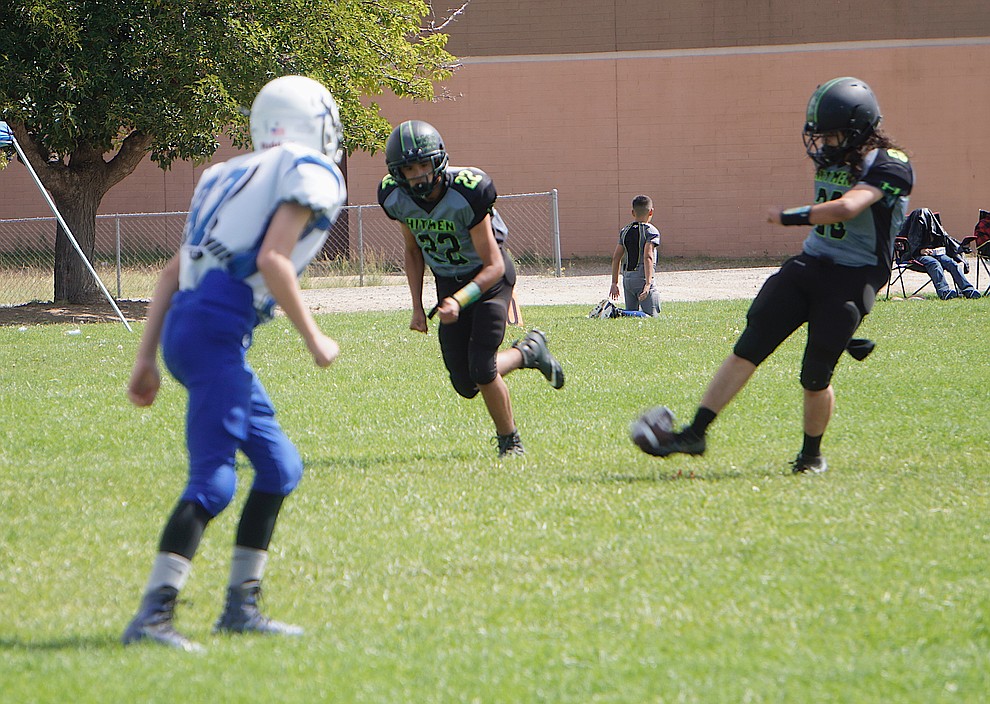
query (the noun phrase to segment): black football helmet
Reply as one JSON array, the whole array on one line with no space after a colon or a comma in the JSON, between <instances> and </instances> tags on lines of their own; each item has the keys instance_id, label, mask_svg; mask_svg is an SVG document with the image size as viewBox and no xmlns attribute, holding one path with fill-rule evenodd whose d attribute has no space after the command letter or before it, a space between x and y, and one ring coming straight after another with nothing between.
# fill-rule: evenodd
<instances>
[{"instance_id":1,"label":"black football helmet","mask_svg":"<svg viewBox=\"0 0 990 704\"><path fill-rule=\"evenodd\" d=\"M853 77L840 77L819 85L809 101L803 133L803 138L807 153L819 167L823 167L845 163L851 153L864 143L874 131L881 121L881 113L874 93L866 83ZM825 145L823 137L829 133L839 133L841 138L837 145Z\"/></svg>"},{"instance_id":2,"label":"black football helmet","mask_svg":"<svg viewBox=\"0 0 990 704\"><path fill-rule=\"evenodd\" d=\"M393 130L386 143L385 156L389 173L403 189L412 195L421 198L430 194L442 177L448 162L448 156L441 136L437 130L427 122L416 120L402 122ZM431 162L433 170L432 178L411 185L402 172L402 166L426 161Z\"/></svg>"}]
</instances>

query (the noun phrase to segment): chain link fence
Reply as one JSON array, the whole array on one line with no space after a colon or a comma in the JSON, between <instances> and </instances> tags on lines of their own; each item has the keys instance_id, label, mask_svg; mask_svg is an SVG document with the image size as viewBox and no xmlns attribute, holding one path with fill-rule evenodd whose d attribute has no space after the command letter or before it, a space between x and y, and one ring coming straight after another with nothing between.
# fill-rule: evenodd
<instances>
[{"instance_id":1,"label":"chain link fence","mask_svg":"<svg viewBox=\"0 0 990 704\"><path fill-rule=\"evenodd\" d=\"M169 213L97 215L95 248L92 265L109 292L117 299L149 299L162 267L179 246L187 212ZM397 225L376 205L346 206L331 230L322 254L307 269L302 284L308 288L379 285L399 276L404 282L403 241ZM0 305L7 306L36 301L51 301L54 289L54 254L57 223L54 217L0 220ZM561 276L561 263L557 195L557 191L499 196L497 207L509 229L507 245L521 274Z\"/></svg>"}]
</instances>

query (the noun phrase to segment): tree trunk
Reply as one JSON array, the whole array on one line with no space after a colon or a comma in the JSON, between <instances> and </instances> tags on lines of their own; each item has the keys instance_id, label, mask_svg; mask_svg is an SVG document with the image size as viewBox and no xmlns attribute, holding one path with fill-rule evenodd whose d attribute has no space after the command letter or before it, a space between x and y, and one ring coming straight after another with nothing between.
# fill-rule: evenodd
<instances>
[{"instance_id":1,"label":"tree trunk","mask_svg":"<svg viewBox=\"0 0 990 704\"><path fill-rule=\"evenodd\" d=\"M54 287L54 301L75 304L89 303L102 298L98 285L62 228L58 225L55 248ZM56 205L87 259L92 263L95 250L96 216L102 193L86 187L70 188L70 192L53 195Z\"/></svg>"},{"instance_id":2,"label":"tree trunk","mask_svg":"<svg viewBox=\"0 0 990 704\"><path fill-rule=\"evenodd\" d=\"M8 123L32 167L47 190L87 259L92 262L95 249L96 216L101 200L108 190L132 172L144 157L152 142L152 136L138 131L132 132L123 140L117 153L108 162L103 159L104 149L84 142L77 145L65 163L64 159L52 154L18 121ZM103 295L97 283L62 228L58 226L56 235L54 277L54 301L75 304L89 303Z\"/></svg>"}]
</instances>

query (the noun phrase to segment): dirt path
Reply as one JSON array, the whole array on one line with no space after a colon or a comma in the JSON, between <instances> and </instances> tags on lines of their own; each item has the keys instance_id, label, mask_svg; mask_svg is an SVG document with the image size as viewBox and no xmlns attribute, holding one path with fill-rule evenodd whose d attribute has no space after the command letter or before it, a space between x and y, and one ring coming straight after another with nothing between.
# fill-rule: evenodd
<instances>
[{"instance_id":1,"label":"dirt path","mask_svg":"<svg viewBox=\"0 0 990 704\"><path fill-rule=\"evenodd\" d=\"M776 267L721 269L659 272L658 279L661 302L750 298L754 296L768 276L776 271ZM514 290L520 306L577 304L593 306L608 295L611 276L605 275L568 276L559 278L538 276L520 277ZM401 310L410 308L408 287L402 277L392 277L385 285L360 288L338 288L308 289L303 292L304 300L316 312ZM432 306L434 291L430 282L424 286L424 304Z\"/></svg>"},{"instance_id":2,"label":"dirt path","mask_svg":"<svg viewBox=\"0 0 990 704\"><path fill-rule=\"evenodd\" d=\"M661 302L713 300L752 298L764 282L778 267L761 267L697 269L678 271L662 271L657 274ZM318 288L303 290L303 299L315 313L405 310L410 309L409 294L404 277L395 276L378 286ZM521 306L544 305L586 305L590 308L608 295L610 275L567 275L560 278L544 276L522 276L516 283L516 298ZM106 301L97 301L91 305L75 306L38 302L15 306L0 306L0 326L24 326L59 323L120 322L113 310ZM118 304L128 321L144 320L148 301L121 300ZM909 271L905 278L908 287L921 285L926 279L926 275ZM424 304L428 307L433 304L434 288L430 281L424 287Z\"/></svg>"}]
</instances>

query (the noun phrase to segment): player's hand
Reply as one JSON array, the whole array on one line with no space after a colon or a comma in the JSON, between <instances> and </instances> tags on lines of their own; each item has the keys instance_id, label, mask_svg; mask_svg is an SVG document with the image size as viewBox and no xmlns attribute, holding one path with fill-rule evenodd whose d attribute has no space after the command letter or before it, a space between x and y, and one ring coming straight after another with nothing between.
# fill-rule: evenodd
<instances>
[{"instance_id":1,"label":"player's hand","mask_svg":"<svg viewBox=\"0 0 990 704\"><path fill-rule=\"evenodd\" d=\"M128 385L128 397L135 406L144 407L152 405L157 395L161 381L160 373L156 362L137 359L134 365Z\"/></svg>"},{"instance_id":2,"label":"player's hand","mask_svg":"<svg viewBox=\"0 0 990 704\"><path fill-rule=\"evenodd\" d=\"M645 300L648 296L650 292L650 287L646 286L638 295L638 300L641 301Z\"/></svg>"},{"instance_id":3,"label":"player's hand","mask_svg":"<svg viewBox=\"0 0 990 704\"><path fill-rule=\"evenodd\" d=\"M783 210L781 207L776 206L768 209L767 212L767 222L775 224L781 224L781 214Z\"/></svg>"},{"instance_id":4,"label":"player's hand","mask_svg":"<svg viewBox=\"0 0 990 704\"><path fill-rule=\"evenodd\" d=\"M332 364L339 354L339 346L334 340L319 332L308 345L309 350L313 358L315 363L318 367L325 368Z\"/></svg>"},{"instance_id":5,"label":"player's hand","mask_svg":"<svg viewBox=\"0 0 990 704\"><path fill-rule=\"evenodd\" d=\"M442 300L439 305L437 311L442 324L454 324L459 318L460 306L454 298L449 297Z\"/></svg>"},{"instance_id":6,"label":"player's hand","mask_svg":"<svg viewBox=\"0 0 990 704\"><path fill-rule=\"evenodd\" d=\"M612 284L610 290L609 294L609 298L613 300L617 300L620 294L618 284Z\"/></svg>"},{"instance_id":7,"label":"player's hand","mask_svg":"<svg viewBox=\"0 0 990 704\"><path fill-rule=\"evenodd\" d=\"M415 311L414 309L409 327L410 330L416 331L427 334L428 332L427 318L425 312L421 309Z\"/></svg>"}]
</instances>

